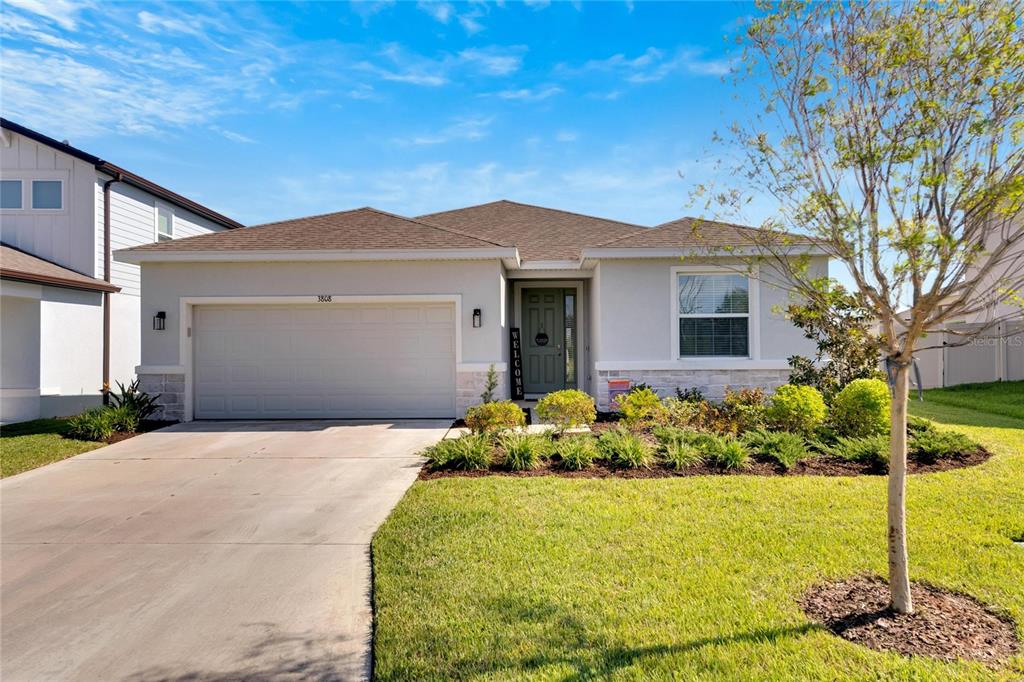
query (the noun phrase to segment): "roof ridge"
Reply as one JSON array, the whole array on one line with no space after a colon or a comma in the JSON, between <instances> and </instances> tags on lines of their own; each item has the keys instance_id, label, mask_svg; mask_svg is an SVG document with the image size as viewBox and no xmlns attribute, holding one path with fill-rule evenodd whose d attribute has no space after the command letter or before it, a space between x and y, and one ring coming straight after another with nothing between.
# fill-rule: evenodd
<instances>
[{"instance_id":1,"label":"roof ridge","mask_svg":"<svg viewBox=\"0 0 1024 682\"><path fill-rule=\"evenodd\" d=\"M355 210L369 210L386 216L395 217L447 233L469 238L488 244L501 247L509 247L510 245L496 242L471 234L461 232L456 230L420 220L418 217L408 217L386 211L372 207L368 206Z\"/></svg>"}]
</instances>

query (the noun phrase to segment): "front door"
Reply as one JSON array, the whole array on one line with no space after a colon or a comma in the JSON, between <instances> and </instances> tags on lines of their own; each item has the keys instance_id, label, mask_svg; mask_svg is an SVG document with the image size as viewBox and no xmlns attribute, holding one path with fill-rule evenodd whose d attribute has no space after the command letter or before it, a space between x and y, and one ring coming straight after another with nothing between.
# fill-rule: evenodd
<instances>
[{"instance_id":1,"label":"front door","mask_svg":"<svg viewBox=\"0 0 1024 682\"><path fill-rule=\"evenodd\" d=\"M523 330L522 334L524 389L526 394L541 394L565 388L565 347L564 290L559 288L528 288L523 290L522 313Z\"/></svg>"}]
</instances>

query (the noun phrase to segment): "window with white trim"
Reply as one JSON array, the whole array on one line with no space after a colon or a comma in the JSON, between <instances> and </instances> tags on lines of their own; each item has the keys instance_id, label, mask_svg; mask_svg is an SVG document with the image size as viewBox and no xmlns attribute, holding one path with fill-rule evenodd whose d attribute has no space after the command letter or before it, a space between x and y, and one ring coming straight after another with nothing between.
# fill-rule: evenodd
<instances>
[{"instance_id":1,"label":"window with white trim","mask_svg":"<svg viewBox=\"0 0 1024 682\"><path fill-rule=\"evenodd\" d=\"M158 205L156 219L156 236L158 241L172 240L174 238L173 231L173 212L167 207Z\"/></svg>"},{"instance_id":2,"label":"window with white trim","mask_svg":"<svg viewBox=\"0 0 1024 682\"><path fill-rule=\"evenodd\" d=\"M63 210L63 181L59 180L31 180L31 208L37 210Z\"/></svg>"},{"instance_id":3,"label":"window with white trim","mask_svg":"<svg viewBox=\"0 0 1024 682\"><path fill-rule=\"evenodd\" d=\"M676 283L679 348L679 357L750 357L749 281L747 277L736 274L718 274L678 273Z\"/></svg>"},{"instance_id":4,"label":"window with white trim","mask_svg":"<svg viewBox=\"0 0 1024 682\"><path fill-rule=\"evenodd\" d=\"M0 180L0 208L5 209L23 209L23 185L22 180L6 180Z\"/></svg>"}]
</instances>

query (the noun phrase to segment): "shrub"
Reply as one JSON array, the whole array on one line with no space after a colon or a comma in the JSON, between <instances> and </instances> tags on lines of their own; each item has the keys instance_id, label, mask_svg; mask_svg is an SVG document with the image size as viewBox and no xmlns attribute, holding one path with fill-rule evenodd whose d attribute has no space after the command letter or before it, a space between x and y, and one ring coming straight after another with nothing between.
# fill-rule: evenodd
<instances>
[{"instance_id":1,"label":"shrub","mask_svg":"<svg viewBox=\"0 0 1024 682\"><path fill-rule=\"evenodd\" d=\"M115 426L113 410L105 407L88 410L70 419L69 424L68 435L77 439L95 441L102 441L108 439L117 430Z\"/></svg>"},{"instance_id":2,"label":"shrub","mask_svg":"<svg viewBox=\"0 0 1024 682\"><path fill-rule=\"evenodd\" d=\"M661 459L668 467L677 471L682 470L688 467L697 465L703 462L704 457L700 450L694 445L680 440L672 440L664 443Z\"/></svg>"},{"instance_id":3,"label":"shrub","mask_svg":"<svg viewBox=\"0 0 1024 682\"><path fill-rule=\"evenodd\" d=\"M651 426L665 421L667 414L666 410L659 396L651 388L643 387L618 396L615 401L615 409L621 413L623 422L628 426L633 427Z\"/></svg>"},{"instance_id":4,"label":"shrub","mask_svg":"<svg viewBox=\"0 0 1024 682\"><path fill-rule=\"evenodd\" d=\"M764 427L765 417L765 399L764 390L760 388L745 388L737 391L726 389L723 405L728 427L722 430L733 433Z\"/></svg>"},{"instance_id":5,"label":"shrub","mask_svg":"<svg viewBox=\"0 0 1024 682\"><path fill-rule=\"evenodd\" d=\"M560 457L562 468L569 470L582 470L591 467L598 454L594 439L588 435L560 439L555 446L555 452Z\"/></svg>"},{"instance_id":6,"label":"shrub","mask_svg":"<svg viewBox=\"0 0 1024 682\"><path fill-rule=\"evenodd\" d=\"M525 415L522 409L512 402L507 400L498 402L489 402L471 407L467 410L465 420L467 426L475 433L484 433L504 429L510 429L525 426Z\"/></svg>"},{"instance_id":7,"label":"shrub","mask_svg":"<svg viewBox=\"0 0 1024 682\"><path fill-rule=\"evenodd\" d=\"M482 403L490 403L494 401L493 394L498 386L498 379L496 370L493 363L489 365L486 377L484 389L480 396Z\"/></svg>"},{"instance_id":8,"label":"shrub","mask_svg":"<svg viewBox=\"0 0 1024 682\"><path fill-rule=\"evenodd\" d=\"M423 454L428 460L430 467L434 469L459 469L463 470L486 469L490 466L492 454L490 441L484 435L470 434L454 439L445 439L426 449Z\"/></svg>"},{"instance_id":9,"label":"shrub","mask_svg":"<svg viewBox=\"0 0 1024 682\"><path fill-rule=\"evenodd\" d=\"M978 448L978 444L962 433L950 431L940 431L932 428L911 432L908 447L911 456L921 462L932 463L939 459L954 457L961 453L974 451Z\"/></svg>"},{"instance_id":10,"label":"shrub","mask_svg":"<svg viewBox=\"0 0 1024 682\"><path fill-rule=\"evenodd\" d=\"M603 432L599 437L597 447L602 456L615 465L626 468L647 468L653 463L653 448L636 435L621 427L617 428Z\"/></svg>"},{"instance_id":11,"label":"shrub","mask_svg":"<svg viewBox=\"0 0 1024 682\"><path fill-rule=\"evenodd\" d=\"M119 429L134 431L138 424L152 416L160 408L156 401L161 395L152 396L145 392L139 390L139 380L135 379L126 387L120 382L116 382L119 391L110 394L111 401L114 408L122 408L127 412L131 412L135 417L136 427L131 429Z\"/></svg>"},{"instance_id":12,"label":"shrub","mask_svg":"<svg viewBox=\"0 0 1024 682\"><path fill-rule=\"evenodd\" d=\"M689 402L700 402L706 400L701 389L696 387L691 387L684 389L677 387L675 390L677 400Z\"/></svg>"},{"instance_id":13,"label":"shrub","mask_svg":"<svg viewBox=\"0 0 1024 682\"><path fill-rule=\"evenodd\" d=\"M554 425L561 430L579 426L588 426L596 422L596 408L593 398L581 391L572 389L552 392L548 394L537 403L536 410L538 417L543 421Z\"/></svg>"},{"instance_id":14,"label":"shrub","mask_svg":"<svg viewBox=\"0 0 1024 682\"><path fill-rule=\"evenodd\" d=\"M749 464L750 456L748 451L742 442L731 436L719 436L705 435L704 444L709 459L718 466L727 469L744 468Z\"/></svg>"},{"instance_id":15,"label":"shrub","mask_svg":"<svg viewBox=\"0 0 1024 682\"><path fill-rule=\"evenodd\" d=\"M700 403L676 398L669 398L664 400L662 404L664 409L664 422L670 426L683 428L686 427L696 426L700 419L701 410Z\"/></svg>"},{"instance_id":16,"label":"shrub","mask_svg":"<svg viewBox=\"0 0 1024 682\"><path fill-rule=\"evenodd\" d=\"M531 433L507 433L502 436L500 443L505 453L504 458L504 463L507 468L513 471L522 471L536 469L549 454L552 448L551 438L543 434Z\"/></svg>"},{"instance_id":17,"label":"shrub","mask_svg":"<svg viewBox=\"0 0 1024 682\"><path fill-rule=\"evenodd\" d=\"M890 444L888 435L877 434L870 436L856 438L850 437L838 437L835 446L830 448L830 452L843 459L850 461L871 465L878 468L888 468Z\"/></svg>"},{"instance_id":18,"label":"shrub","mask_svg":"<svg viewBox=\"0 0 1024 682\"><path fill-rule=\"evenodd\" d=\"M912 415L907 415L907 423L908 433L924 431L934 430L934 425L930 420Z\"/></svg>"},{"instance_id":19,"label":"shrub","mask_svg":"<svg viewBox=\"0 0 1024 682\"><path fill-rule=\"evenodd\" d=\"M856 379L845 386L833 399L831 407L831 420L839 434L850 437L860 437L887 432L889 428L891 399L887 383L876 379Z\"/></svg>"},{"instance_id":20,"label":"shrub","mask_svg":"<svg viewBox=\"0 0 1024 682\"><path fill-rule=\"evenodd\" d=\"M759 430L753 430L745 433L742 441L750 451L775 460L787 470L799 462L811 456L806 443L801 436L787 432Z\"/></svg>"},{"instance_id":21,"label":"shrub","mask_svg":"<svg viewBox=\"0 0 1024 682\"><path fill-rule=\"evenodd\" d=\"M697 431L692 429L672 426L662 426L654 429L654 436L664 445L674 442L693 444L700 442L703 435Z\"/></svg>"},{"instance_id":22,"label":"shrub","mask_svg":"<svg viewBox=\"0 0 1024 682\"><path fill-rule=\"evenodd\" d=\"M107 408L112 427L115 431L128 432L135 432L141 423L135 410L128 406L123 405L119 407L113 407Z\"/></svg>"},{"instance_id":23,"label":"shrub","mask_svg":"<svg viewBox=\"0 0 1024 682\"><path fill-rule=\"evenodd\" d=\"M821 393L813 387L787 384L778 388L771 398L765 416L770 423L779 429L806 434L810 434L823 423L826 415L826 408Z\"/></svg>"}]
</instances>

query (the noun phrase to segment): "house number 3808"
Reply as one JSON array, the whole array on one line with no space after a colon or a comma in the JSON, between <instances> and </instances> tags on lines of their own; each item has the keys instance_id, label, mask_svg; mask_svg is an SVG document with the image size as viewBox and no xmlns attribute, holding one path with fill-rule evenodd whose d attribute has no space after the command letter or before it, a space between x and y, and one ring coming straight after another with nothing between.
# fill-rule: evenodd
<instances>
[{"instance_id":1,"label":"house number 3808","mask_svg":"<svg viewBox=\"0 0 1024 682\"><path fill-rule=\"evenodd\" d=\"M332 302L332 295L319 295L318 294L317 299L319 303L328 303Z\"/></svg>"}]
</instances>

